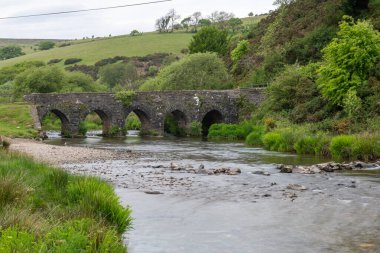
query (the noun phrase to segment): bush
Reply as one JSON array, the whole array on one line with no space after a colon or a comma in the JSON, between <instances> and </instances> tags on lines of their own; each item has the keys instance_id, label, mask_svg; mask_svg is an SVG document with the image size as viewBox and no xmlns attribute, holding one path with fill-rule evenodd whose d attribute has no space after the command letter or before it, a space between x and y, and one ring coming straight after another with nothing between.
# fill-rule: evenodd
<instances>
[{"instance_id":1,"label":"bush","mask_svg":"<svg viewBox=\"0 0 380 253\"><path fill-rule=\"evenodd\" d=\"M76 58L69 58L68 60L67 58L64 62L64 65L69 65L80 62L81 60L82 62L82 59Z\"/></svg>"},{"instance_id":2,"label":"bush","mask_svg":"<svg viewBox=\"0 0 380 253\"><path fill-rule=\"evenodd\" d=\"M251 133L252 129L252 124L249 122L243 122L239 124L214 124L210 127L208 135L209 140L245 140L247 136Z\"/></svg>"},{"instance_id":3,"label":"bush","mask_svg":"<svg viewBox=\"0 0 380 253\"><path fill-rule=\"evenodd\" d=\"M43 41L41 42L40 42L38 46L39 50L48 50L54 47L55 45L55 43L51 41Z\"/></svg>"},{"instance_id":4,"label":"bush","mask_svg":"<svg viewBox=\"0 0 380 253\"><path fill-rule=\"evenodd\" d=\"M246 140L246 144L250 146L262 146L263 144L262 138L265 132L265 130L264 126L253 126L252 129L251 133L247 136Z\"/></svg>"},{"instance_id":5,"label":"bush","mask_svg":"<svg viewBox=\"0 0 380 253\"><path fill-rule=\"evenodd\" d=\"M19 46L9 45L11 46L8 46L0 48L0 60L4 60L14 58L20 56L25 55L25 53L23 53L21 47Z\"/></svg>"},{"instance_id":6,"label":"bush","mask_svg":"<svg viewBox=\"0 0 380 253\"><path fill-rule=\"evenodd\" d=\"M124 90L116 93L115 96L116 100L120 101L126 107L130 107L133 103L137 95L136 92L132 91Z\"/></svg>"},{"instance_id":7,"label":"bush","mask_svg":"<svg viewBox=\"0 0 380 253\"><path fill-rule=\"evenodd\" d=\"M62 59L52 59L50 60L49 60L47 64L49 65L58 63L62 61Z\"/></svg>"},{"instance_id":8,"label":"bush","mask_svg":"<svg viewBox=\"0 0 380 253\"><path fill-rule=\"evenodd\" d=\"M189 47L190 54L199 53L214 52L224 56L227 52L228 44L228 31L219 29L213 26L212 26L202 28L197 34L196 33L193 37Z\"/></svg>"},{"instance_id":9,"label":"bush","mask_svg":"<svg viewBox=\"0 0 380 253\"><path fill-rule=\"evenodd\" d=\"M339 160L346 159L351 159L353 156L352 147L355 141L355 137L353 136L345 135L342 135L332 138L330 146L330 150L332 157Z\"/></svg>"},{"instance_id":10,"label":"bush","mask_svg":"<svg viewBox=\"0 0 380 253\"><path fill-rule=\"evenodd\" d=\"M294 148L297 154L316 154L316 151L318 143L318 137L316 136L304 136L298 140L294 145Z\"/></svg>"},{"instance_id":11,"label":"bush","mask_svg":"<svg viewBox=\"0 0 380 253\"><path fill-rule=\"evenodd\" d=\"M356 136L354 143L352 145L352 155L354 159L357 159L367 161L374 160L380 157L380 138L379 136L361 135L360 136Z\"/></svg>"},{"instance_id":12,"label":"bush","mask_svg":"<svg viewBox=\"0 0 380 253\"><path fill-rule=\"evenodd\" d=\"M147 80L139 89L145 91L158 90L195 90L218 89L228 89L232 87L229 75L223 61L216 55L211 53L210 53L188 55L179 61L161 69L156 77Z\"/></svg>"},{"instance_id":13,"label":"bush","mask_svg":"<svg viewBox=\"0 0 380 253\"><path fill-rule=\"evenodd\" d=\"M141 122L138 117L135 113L131 113L127 118L126 123L126 129L129 130L140 130L141 128Z\"/></svg>"}]
</instances>

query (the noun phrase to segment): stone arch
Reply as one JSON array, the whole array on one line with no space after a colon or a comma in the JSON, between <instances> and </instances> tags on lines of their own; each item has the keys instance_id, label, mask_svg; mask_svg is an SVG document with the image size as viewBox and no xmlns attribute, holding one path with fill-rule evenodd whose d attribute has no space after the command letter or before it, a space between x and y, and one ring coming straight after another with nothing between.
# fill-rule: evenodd
<instances>
[{"instance_id":1,"label":"stone arch","mask_svg":"<svg viewBox=\"0 0 380 253\"><path fill-rule=\"evenodd\" d=\"M141 123L141 127L140 129L141 133L149 133L152 129L151 118L148 113L144 110L139 108L132 108L132 110L130 110L126 113L125 118L127 118L128 117L130 113L134 112L137 116L139 119Z\"/></svg>"},{"instance_id":2,"label":"stone arch","mask_svg":"<svg viewBox=\"0 0 380 253\"><path fill-rule=\"evenodd\" d=\"M70 123L69 119L66 115L65 113L58 109L51 109L42 114L40 120L41 124L41 128L42 126L44 118L50 113L52 113L60 119L61 123L61 135L69 135L71 134Z\"/></svg>"},{"instance_id":3,"label":"stone arch","mask_svg":"<svg viewBox=\"0 0 380 253\"><path fill-rule=\"evenodd\" d=\"M112 123L112 118L111 113L104 111L106 110L100 109L93 109L86 111L82 117L82 121L86 120L86 118L89 114L94 113L95 113L98 115L102 122L102 135L106 136L110 134Z\"/></svg>"},{"instance_id":4,"label":"stone arch","mask_svg":"<svg viewBox=\"0 0 380 253\"><path fill-rule=\"evenodd\" d=\"M210 110L210 111L206 113L202 120L202 134L203 136L207 136L208 135L208 131L212 124L222 123L224 120L222 113L218 110L213 109L215 110Z\"/></svg>"},{"instance_id":5,"label":"stone arch","mask_svg":"<svg viewBox=\"0 0 380 253\"><path fill-rule=\"evenodd\" d=\"M170 133L178 136L182 136L186 135L186 131L189 123L189 120L185 113L184 114L183 110L175 109L176 110L171 110L167 113L166 114L164 119L166 123L166 121L168 116L172 116L172 120L173 118L175 122L174 124L178 125L176 127L179 132L177 133ZM164 125L165 131L166 133L171 132L165 128L169 126Z\"/></svg>"}]
</instances>

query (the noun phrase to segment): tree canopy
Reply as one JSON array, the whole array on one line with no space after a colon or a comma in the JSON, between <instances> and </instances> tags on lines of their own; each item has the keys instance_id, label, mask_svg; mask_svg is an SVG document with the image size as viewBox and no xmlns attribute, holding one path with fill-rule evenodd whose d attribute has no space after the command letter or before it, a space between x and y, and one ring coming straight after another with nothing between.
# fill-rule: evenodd
<instances>
[{"instance_id":1,"label":"tree canopy","mask_svg":"<svg viewBox=\"0 0 380 253\"><path fill-rule=\"evenodd\" d=\"M340 29L336 37L322 50L323 54L323 64L319 71L318 85L323 95L335 104L340 105L348 92L352 90L356 91L364 82L368 80L370 70L375 66L377 57L380 55L380 35L369 22L360 20L355 23L352 17L345 16L344 21L340 23Z\"/></svg>"},{"instance_id":2,"label":"tree canopy","mask_svg":"<svg viewBox=\"0 0 380 253\"><path fill-rule=\"evenodd\" d=\"M205 27L201 29L198 33L194 35L190 44L189 49L191 54L196 53L214 52L222 55L226 54L228 47L228 31L219 29L210 25L209 27Z\"/></svg>"},{"instance_id":3,"label":"tree canopy","mask_svg":"<svg viewBox=\"0 0 380 253\"><path fill-rule=\"evenodd\" d=\"M0 60L4 60L14 58L25 54L24 52L23 54L21 47L19 46L13 45L9 45L11 46L8 46L0 48Z\"/></svg>"},{"instance_id":4,"label":"tree canopy","mask_svg":"<svg viewBox=\"0 0 380 253\"><path fill-rule=\"evenodd\" d=\"M186 57L181 60L170 65L162 69L155 78L148 79L140 88L140 90L148 91L153 90L193 90L216 89L226 89L233 88L226 68L222 60L214 53L197 53Z\"/></svg>"}]
</instances>

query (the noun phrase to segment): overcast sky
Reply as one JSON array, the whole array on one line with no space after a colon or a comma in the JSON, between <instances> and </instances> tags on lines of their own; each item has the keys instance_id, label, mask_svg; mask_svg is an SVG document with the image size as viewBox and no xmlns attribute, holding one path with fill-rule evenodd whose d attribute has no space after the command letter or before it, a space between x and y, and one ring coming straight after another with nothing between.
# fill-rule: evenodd
<instances>
[{"instance_id":1,"label":"overcast sky","mask_svg":"<svg viewBox=\"0 0 380 253\"><path fill-rule=\"evenodd\" d=\"M254 14L260 14L265 13L275 8L272 4L273 0L218 0L214 1L204 0L172 0L174 1L146 6L126 7L126 8L60 15L4 20L0 20L0 38L41 38L70 39L95 36L102 36L128 34L131 30L136 29L146 32L154 30L155 20L159 17L165 15L170 9L174 8L182 18L190 15L196 11L200 11L206 18L214 10L232 12L238 17L246 17L251 10ZM91 8L95 8L129 4L148 2L149 0L76 0L0 0L0 6L1 8L0 17L34 14Z\"/></svg>"}]
</instances>

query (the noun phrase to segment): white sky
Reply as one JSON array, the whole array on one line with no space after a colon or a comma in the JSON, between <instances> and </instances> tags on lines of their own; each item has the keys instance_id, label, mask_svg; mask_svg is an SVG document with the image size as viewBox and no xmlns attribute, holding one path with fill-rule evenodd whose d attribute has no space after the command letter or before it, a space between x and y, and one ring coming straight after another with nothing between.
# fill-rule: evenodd
<instances>
[{"instance_id":1,"label":"white sky","mask_svg":"<svg viewBox=\"0 0 380 253\"><path fill-rule=\"evenodd\" d=\"M217 10L220 11L232 12L238 17L246 17L251 10L254 14L262 14L274 9L273 0L220 0L216 1L202 0L173 0L172 2L160 3L152 5L140 6L90 12L38 17L4 20L0 20L0 38L35 38L68 39L96 36L102 36L127 34L131 31L135 29L146 32L154 30L155 20L160 17L166 14L170 9L174 8L182 18L190 15L196 11L201 11L206 18L210 13ZM150 1L148 0L74 0L0 0L0 17L4 17L52 12L91 8L95 8L146 2Z\"/></svg>"}]
</instances>

